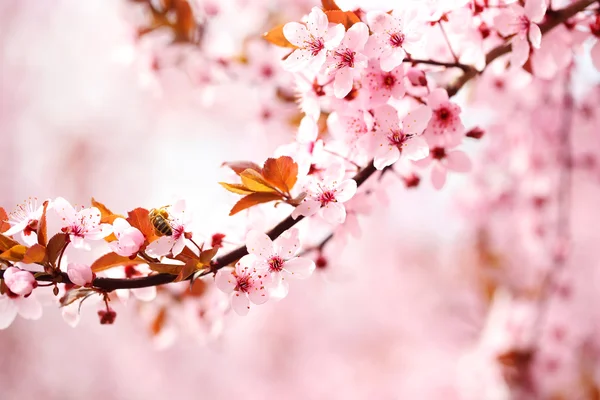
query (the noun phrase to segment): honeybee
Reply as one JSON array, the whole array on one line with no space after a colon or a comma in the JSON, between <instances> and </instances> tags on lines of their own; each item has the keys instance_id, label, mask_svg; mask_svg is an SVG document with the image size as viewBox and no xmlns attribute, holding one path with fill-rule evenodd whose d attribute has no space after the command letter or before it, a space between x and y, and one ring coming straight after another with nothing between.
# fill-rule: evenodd
<instances>
[{"instance_id":1,"label":"honeybee","mask_svg":"<svg viewBox=\"0 0 600 400\"><path fill-rule=\"evenodd\" d=\"M169 215L167 211L168 206L164 206L157 209L152 209L148 215L157 235L162 236L172 236L173 232L172 228L169 222Z\"/></svg>"}]
</instances>

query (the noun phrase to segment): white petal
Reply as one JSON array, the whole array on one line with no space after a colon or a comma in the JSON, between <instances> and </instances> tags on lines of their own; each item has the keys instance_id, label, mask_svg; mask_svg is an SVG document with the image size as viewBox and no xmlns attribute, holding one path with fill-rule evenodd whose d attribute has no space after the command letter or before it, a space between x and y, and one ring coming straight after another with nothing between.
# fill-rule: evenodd
<instances>
[{"instance_id":1,"label":"white petal","mask_svg":"<svg viewBox=\"0 0 600 400\"><path fill-rule=\"evenodd\" d=\"M22 317L29 320L37 320L41 318L43 312L42 307L40 303L33 294L32 296L26 298L20 297L14 300L18 308L18 314Z\"/></svg>"},{"instance_id":2,"label":"white petal","mask_svg":"<svg viewBox=\"0 0 600 400\"><path fill-rule=\"evenodd\" d=\"M131 227L131 226L127 220L123 218L116 218L113 222L113 231L116 237L120 238L121 234L125 232L125 230L126 230Z\"/></svg>"},{"instance_id":3,"label":"white petal","mask_svg":"<svg viewBox=\"0 0 600 400\"><path fill-rule=\"evenodd\" d=\"M314 7L308 16L307 23L307 29L313 36L318 37L323 37L327 30L328 26L328 19L325 13L318 7Z\"/></svg>"},{"instance_id":4,"label":"white petal","mask_svg":"<svg viewBox=\"0 0 600 400\"><path fill-rule=\"evenodd\" d=\"M284 269L285 271L289 272L291 276L295 278L302 279L308 278L312 274L315 269L315 263L311 260L307 258L301 257L297 257L293 259L285 262Z\"/></svg>"},{"instance_id":5,"label":"white petal","mask_svg":"<svg viewBox=\"0 0 600 400\"><path fill-rule=\"evenodd\" d=\"M64 198L60 197L54 200L54 209L60 218L64 221L63 225L69 224L76 220L76 214L75 210L70 203L68 203Z\"/></svg>"},{"instance_id":6,"label":"white petal","mask_svg":"<svg viewBox=\"0 0 600 400\"><path fill-rule=\"evenodd\" d=\"M428 157L429 153L429 147L425 139L421 136L417 136L412 138L408 141L403 149L402 154L406 159L413 161L417 161Z\"/></svg>"},{"instance_id":7,"label":"white petal","mask_svg":"<svg viewBox=\"0 0 600 400\"><path fill-rule=\"evenodd\" d=\"M380 60L380 66L382 70L388 72L401 65L404 60L405 56L405 51L401 48L396 48L382 54Z\"/></svg>"},{"instance_id":8,"label":"white petal","mask_svg":"<svg viewBox=\"0 0 600 400\"><path fill-rule=\"evenodd\" d=\"M304 47L306 42L310 40L310 34L305 25L297 22L290 22L285 24L283 28L283 33L285 37L289 42L298 47Z\"/></svg>"},{"instance_id":9,"label":"white petal","mask_svg":"<svg viewBox=\"0 0 600 400\"><path fill-rule=\"evenodd\" d=\"M377 170L383 170L384 168L397 162L400 157L400 152L396 146L382 145L377 148L374 157L374 165Z\"/></svg>"},{"instance_id":10,"label":"white petal","mask_svg":"<svg viewBox=\"0 0 600 400\"><path fill-rule=\"evenodd\" d=\"M179 255L183 250L185 246L185 238L183 234L182 236L177 239L173 245L172 249L172 253L175 257Z\"/></svg>"},{"instance_id":11,"label":"white petal","mask_svg":"<svg viewBox=\"0 0 600 400\"><path fill-rule=\"evenodd\" d=\"M292 72L296 72L301 70L305 68L312 59L312 55L310 51L301 49L297 49L289 55L282 63L284 70Z\"/></svg>"},{"instance_id":12,"label":"white petal","mask_svg":"<svg viewBox=\"0 0 600 400\"><path fill-rule=\"evenodd\" d=\"M340 224L344 222L346 217L346 211L344 205L340 203L330 202L322 208L322 215L325 220L331 224Z\"/></svg>"},{"instance_id":13,"label":"white petal","mask_svg":"<svg viewBox=\"0 0 600 400\"><path fill-rule=\"evenodd\" d=\"M265 233L255 230L250 230L246 236L246 246L248 253L253 254L261 258L270 258L274 253L274 247L273 242Z\"/></svg>"},{"instance_id":14,"label":"white petal","mask_svg":"<svg viewBox=\"0 0 600 400\"><path fill-rule=\"evenodd\" d=\"M529 33L529 39L533 48L539 49L541 45L542 35L541 31L538 25L534 24L530 24Z\"/></svg>"},{"instance_id":15,"label":"white petal","mask_svg":"<svg viewBox=\"0 0 600 400\"><path fill-rule=\"evenodd\" d=\"M353 25L348 30L344 38L341 43L341 46L346 47L352 50L357 51L361 51L364 47L369 37L369 29L365 23L359 22Z\"/></svg>"},{"instance_id":16,"label":"white petal","mask_svg":"<svg viewBox=\"0 0 600 400\"><path fill-rule=\"evenodd\" d=\"M340 183L340 184L336 189L335 197L338 202L345 202L349 200L356 194L357 188L357 184L355 180L351 179L348 179Z\"/></svg>"},{"instance_id":17,"label":"white petal","mask_svg":"<svg viewBox=\"0 0 600 400\"><path fill-rule=\"evenodd\" d=\"M233 273L233 268L226 267L221 269L216 273L215 278L215 283L217 287L222 291L226 293L230 293L234 290L237 285L237 280Z\"/></svg>"}]
</instances>

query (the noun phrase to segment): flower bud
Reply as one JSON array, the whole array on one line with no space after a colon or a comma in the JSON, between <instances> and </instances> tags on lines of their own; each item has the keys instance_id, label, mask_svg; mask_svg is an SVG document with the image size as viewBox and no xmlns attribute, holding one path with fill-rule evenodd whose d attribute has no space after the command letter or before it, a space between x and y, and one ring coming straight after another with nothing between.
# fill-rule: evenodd
<instances>
[{"instance_id":1,"label":"flower bud","mask_svg":"<svg viewBox=\"0 0 600 400\"><path fill-rule=\"evenodd\" d=\"M73 284L80 286L85 286L92 283L94 275L91 269L88 265L82 264L73 263L69 263L67 269L67 273L69 278Z\"/></svg>"},{"instance_id":2,"label":"flower bud","mask_svg":"<svg viewBox=\"0 0 600 400\"><path fill-rule=\"evenodd\" d=\"M407 77L413 86L427 86L428 82L425 74L424 71L418 68L413 67L408 70L406 74Z\"/></svg>"},{"instance_id":3,"label":"flower bud","mask_svg":"<svg viewBox=\"0 0 600 400\"><path fill-rule=\"evenodd\" d=\"M17 295L22 296L28 296L32 293L33 289L37 287L37 282L35 278L32 273L28 271L24 271L14 267L10 267L5 271L4 276L4 280L6 285L11 292Z\"/></svg>"}]
</instances>

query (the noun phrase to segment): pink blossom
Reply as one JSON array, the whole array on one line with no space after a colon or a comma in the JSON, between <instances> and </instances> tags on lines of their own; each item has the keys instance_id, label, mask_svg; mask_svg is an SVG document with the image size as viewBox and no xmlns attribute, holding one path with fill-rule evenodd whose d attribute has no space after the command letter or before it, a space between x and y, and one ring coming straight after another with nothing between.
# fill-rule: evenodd
<instances>
[{"instance_id":1,"label":"pink blossom","mask_svg":"<svg viewBox=\"0 0 600 400\"><path fill-rule=\"evenodd\" d=\"M398 8L393 11L391 15L385 12L375 11L367 13L367 20L370 28L373 33L368 40L365 51L368 56L372 58L379 58L381 69L388 72L399 66L404 60L408 51L409 54L417 50L420 44L424 30L424 23L418 19L415 10L403 8Z\"/></svg>"},{"instance_id":2,"label":"pink blossom","mask_svg":"<svg viewBox=\"0 0 600 400\"><path fill-rule=\"evenodd\" d=\"M184 248L186 239L185 235L188 231L192 221L190 213L186 211L186 204L185 200L178 200L172 207L168 207L169 221L173 232L171 236L163 236L149 244L146 250L149 255L155 257L161 257L171 253L175 256L179 255Z\"/></svg>"},{"instance_id":3,"label":"pink blossom","mask_svg":"<svg viewBox=\"0 0 600 400\"><path fill-rule=\"evenodd\" d=\"M16 295L21 296L28 296L32 293L33 289L37 287L37 282L35 278L31 272L22 270L14 267L10 267L4 271L4 281L9 290Z\"/></svg>"},{"instance_id":4,"label":"pink blossom","mask_svg":"<svg viewBox=\"0 0 600 400\"><path fill-rule=\"evenodd\" d=\"M429 152L429 156L422 160L416 162L419 167L427 167L432 164L431 175L431 180L435 189L440 190L445 184L448 171L463 173L469 172L472 167L471 161L463 151L457 150L450 150L449 148L439 147L432 147Z\"/></svg>"},{"instance_id":5,"label":"pink blossom","mask_svg":"<svg viewBox=\"0 0 600 400\"><path fill-rule=\"evenodd\" d=\"M410 67L406 73L406 76L410 82L413 86L427 86L428 82L425 73L422 69L414 67L411 68Z\"/></svg>"},{"instance_id":6,"label":"pink blossom","mask_svg":"<svg viewBox=\"0 0 600 400\"><path fill-rule=\"evenodd\" d=\"M461 109L457 104L450 102L447 91L441 87L432 91L427 99L428 106L432 109L433 113L428 125L424 133L427 140L430 146L442 146L453 147L457 145L461 142L465 129L460 117Z\"/></svg>"},{"instance_id":7,"label":"pink blossom","mask_svg":"<svg viewBox=\"0 0 600 400\"><path fill-rule=\"evenodd\" d=\"M109 245L113 252L125 257L131 256L137 253L145 240L144 235L136 228L131 226L128 221L122 218L116 218L113 223L113 229L114 233L117 238L117 241L110 242Z\"/></svg>"},{"instance_id":8,"label":"pink blossom","mask_svg":"<svg viewBox=\"0 0 600 400\"><path fill-rule=\"evenodd\" d=\"M250 301L257 305L264 304L269 298L269 294L267 287L270 283L270 277L267 271L256 269L256 257L253 255L246 255L236 263L235 268L227 267L220 269L215 276L215 282L218 288L226 293L231 294L231 305L233 309L237 314L242 316L247 315L250 308Z\"/></svg>"},{"instance_id":9,"label":"pink blossom","mask_svg":"<svg viewBox=\"0 0 600 400\"><path fill-rule=\"evenodd\" d=\"M75 248L81 248L90 249L89 244L86 243L87 240L100 240L106 237L112 233L112 226L108 224L104 224L100 223L101 217L100 211L95 207L75 211L72 205L63 198L59 197L54 202L54 209L63 222L62 232L69 234L72 243Z\"/></svg>"},{"instance_id":10,"label":"pink blossom","mask_svg":"<svg viewBox=\"0 0 600 400\"><path fill-rule=\"evenodd\" d=\"M308 17L306 25L298 22L291 22L286 24L283 29L283 34L289 42L298 47L283 63L283 68L289 71L295 72L307 68L313 69L317 71L321 68L326 58L326 51L335 48L340 42L344 35L344 26L339 23L329 28L329 22L325 13L319 7L314 7Z\"/></svg>"},{"instance_id":11,"label":"pink blossom","mask_svg":"<svg viewBox=\"0 0 600 400\"><path fill-rule=\"evenodd\" d=\"M339 224L345 222L346 211L343 203L351 199L357 191L357 183L352 179L344 179L345 171L343 165L333 165L326 171L322 180L313 180L307 189L307 195L300 205L296 207L292 213L292 217L295 219L301 215L306 216L311 216L320 211L321 216L328 222L332 224Z\"/></svg>"},{"instance_id":12,"label":"pink blossom","mask_svg":"<svg viewBox=\"0 0 600 400\"><path fill-rule=\"evenodd\" d=\"M266 270L271 274L273 291L276 296L282 298L287 295L289 288L287 278L295 278L302 279L307 278L311 275L315 268L314 262L307 258L297 256L300 244L297 229L291 229L283 233L274 243L266 234L255 230L249 231L246 237L246 245L248 252L256 257L256 268Z\"/></svg>"},{"instance_id":13,"label":"pink blossom","mask_svg":"<svg viewBox=\"0 0 600 400\"><path fill-rule=\"evenodd\" d=\"M517 4L513 4L501 11L494 20L494 24L500 34L506 37L515 35L511 42L512 46L511 63L513 66L520 67L524 65L529 57L530 50L530 46L537 49L541 46L542 34L538 25L543 19L547 9L546 0L526 0L524 8Z\"/></svg>"},{"instance_id":14,"label":"pink blossom","mask_svg":"<svg viewBox=\"0 0 600 400\"><path fill-rule=\"evenodd\" d=\"M37 230L40 218L42 217L43 209L43 205L37 207L37 198L29 198L22 204L20 204L14 212L10 214L8 222L11 226L8 230L2 233L7 236L12 236L19 233L24 243L30 246L37 243Z\"/></svg>"},{"instance_id":15,"label":"pink blossom","mask_svg":"<svg viewBox=\"0 0 600 400\"><path fill-rule=\"evenodd\" d=\"M88 265L76 263L69 263L67 267L67 273L69 278L73 284L84 287L89 285L92 283L95 276L91 269Z\"/></svg>"},{"instance_id":16,"label":"pink blossom","mask_svg":"<svg viewBox=\"0 0 600 400\"><path fill-rule=\"evenodd\" d=\"M369 37L369 29L364 23L360 22L353 25L346 33L339 46L328 52L326 62L328 75L334 76L334 95L338 98L344 98L352 90L355 72L358 72L367 67L367 63L368 59L362 52Z\"/></svg>"},{"instance_id":17,"label":"pink blossom","mask_svg":"<svg viewBox=\"0 0 600 400\"><path fill-rule=\"evenodd\" d=\"M411 161L416 161L427 157L429 153L429 148L426 142L421 135L427 126L432 115L431 109L426 106L421 106L410 112L400 122L397 110L389 105L385 105L375 110L376 128L374 134L374 164L376 168L380 170L395 163L402 156Z\"/></svg>"},{"instance_id":18,"label":"pink blossom","mask_svg":"<svg viewBox=\"0 0 600 400\"><path fill-rule=\"evenodd\" d=\"M406 91L403 82L404 75L403 72L403 68L401 65L388 72L381 70L376 62L370 61L364 79L369 95L369 102L370 106L377 106L385 104L392 97L395 99L400 99L405 95Z\"/></svg>"},{"instance_id":19,"label":"pink blossom","mask_svg":"<svg viewBox=\"0 0 600 400\"><path fill-rule=\"evenodd\" d=\"M19 315L26 320L36 320L41 318L43 311L42 306L33 293L32 295L25 297L10 295L0 295L0 330L8 328L12 323L18 314Z\"/></svg>"},{"instance_id":20,"label":"pink blossom","mask_svg":"<svg viewBox=\"0 0 600 400\"><path fill-rule=\"evenodd\" d=\"M370 132L372 131L374 124L373 116L367 111L363 110L353 110L346 113L334 112L329 115L327 122L328 127L332 135L337 139L342 141L346 144L351 146L356 144Z\"/></svg>"}]
</instances>

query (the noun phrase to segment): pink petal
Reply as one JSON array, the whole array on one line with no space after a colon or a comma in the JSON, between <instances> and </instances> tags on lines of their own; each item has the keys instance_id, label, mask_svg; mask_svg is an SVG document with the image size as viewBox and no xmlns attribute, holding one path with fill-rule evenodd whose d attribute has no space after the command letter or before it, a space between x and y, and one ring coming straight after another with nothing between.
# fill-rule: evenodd
<instances>
[{"instance_id":1,"label":"pink petal","mask_svg":"<svg viewBox=\"0 0 600 400\"><path fill-rule=\"evenodd\" d=\"M590 53L592 60L593 64L598 71L600 71L600 39L598 39L592 48Z\"/></svg>"},{"instance_id":2,"label":"pink petal","mask_svg":"<svg viewBox=\"0 0 600 400\"><path fill-rule=\"evenodd\" d=\"M310 41L310 34L305 25L297 22L290 22L285 24L283 28L283 33L286 39L291 43L296 46L301 48L305 46L306 42Z\"/></svg>"},{"instance_id":3,"label":"pink petal","mask_svg":"<svg viewBox=\"0 0 600 400\"><path fill-rule=\"evenodd\" d=\"M465 173L470 171L472 167L472 163L466 154L462 151L457 150L451 152L447 154L446 165L448 169L457 172L461 172Z\"/></svg>"},{"instance_id":4,"label":"pink petal","mask_svg":"<svg viewBox=\"0 0 600 400\"><path fill-rule=\"evenodd\" d=\"M383 170L384 168L397 162L400 157L400 152L396 146L390 146L384 144L376 149L374 156L374 165L377 170Z\"/></svg>"},{"instance_id":5,"label":"pink petal","mask_svg":"<svg viewBox=\"0 0 600 400\"><path fill-rule=\"evenodd\" d=\"M266 287L265 286L261 284L260 286L254 287L249 291L248 296L249 300L253 303L257 305L263 304L267 302L269 299L269 294Z\"/></svg>"},{"instance_id":6,"label":"pink petal","mask_svg":"<svg viewBox=\"0 0 600 400\"><path fill-rule=\"evenodd\" d=\"M517 32L516 25L516 18L515 14L511 11L507 10L502 10L494 19L494 26L502 36L507 37Z\"/></svg>"},{"instance_id":7,"label":"pink petal","mask_svg":"<svg viewBox=\"0 0 600 400\"><path fill-rule=\"evenodd\" d=\"M295 220L301 215L308 217L313 215L320 209L321 203L315 200L304 200L300 205L295 208L291 215Z\"/></svg>"},{"instance_id":8,"label":"pink petal","mask_svg":"<svg viewBox=\"0 0 600 400\"><path fill-rule=\"evenodd\" d=\"M546 12L547 8L546 0L526 0L524 8L526 16L532 21L537 23L541 22Z\"/></svg>"},{"instance_id":9,"label":"pink petal","mask_svg":"<svg viewBox=\"0 0 600 400\"><path fill-rule=\"evenodd\" d=\"M292 277L300 279L304 279L309 277L315 269L315 265L313 261L307 258L301 257L297 257L285 262L284 270L290 273Z\"/></svg>"},{"instance_id":10,"label":"pink petal","mask_svg":"<svg viewBox=\"0 0 600 400\"><path fill-rule=\"evenodd\" d=\"M288 296L289 290L289 285L288 281L284 279L281 273L277 273L275 278L274 278L272 283L269 288L269 299L279 300L284 298Z\"/></svg>"},{"instance_id":11,"label":"pink petal","mask_svg":"<svg viewBox=\"0 0 600 400\"><path fill-rule=\"evenodd\" d=\"M434 162L431 173L431 180L434 188L438 190L442 189L445 183L446 179L447 171L439 162Z\"/></svg>"},{"instance_id":12,"label":"pink petal","mask_svg":"<svg viewBox=\"0 0 600 400\"><path fill-rule=\"evenodd\" d=\"M18 309L18 313L22 318L30 320L37 320L41 318L43 313L42 305L40 303L33 295L28 297L24 297L18 298L14 300L16 305Z\"/></svg>"},{"instance_id":13,"label":"pink petal","mask_svg":"<svg viewBox=\"0 0 600 400\"><path fill-rule=\"evenodd\" d=\"M185 239L184 234L177 239L173 245L172 249L172 253L175 257L179 255L183 250L185 246Z\"/></svg>"},{"instance_id":14,"label":"pink petal","mask_svg":"<svg viewBox=\"0 0 600 400\"><path fill-rule=\"evenodd\" d=\"M334 95L338 98L344 98L351 90L353 86L353 71L349 68L344 67L340 69L335 73L334 88Z\"/></svg>"},{"instance_id":15,"label":"pink petal","mask_svg":"<svg viewBox=\"0 0 600 400\"><path fill-rule=\"evenodd\" d=\"M407 159L412 161L416 161L424 159L429 156L429 147L426 141L423 137L419 136L415 136L408 141L402 151L402 155Z\"/></svg>"},{"instance_id":16,"label":"pink petal","mask_svg":"<svg viewBox=\"0 0 600 400\"><path fill-rule=\"evenodd\" d=\"M71 243L75 249L90 249L90 246L86 243L84 238L75 236L71 236L70 239L71 239Z\"/></svg>"},{"instance_id":17,"label":"pink petal","mask_svg":"<svg viewBox=\"0 0 600 400\"><path fill-rule=\"evenodd\" d=\"M269 258L275 253L273 241L265 233L255 230L250 230L246 236L246 246L248 253L253 254L261 258Z\"/></svg>"},{"instance_id":18,"label":"pink petal","mask_svg":"<svg viewBox=\"0 0 600 400\"><path fill-rule=\"evenodd\" d=\"M375 33L369 37L366 44L363 53L372 59L375 59L380 56L385 48L384 38L384 34Z\"/></svg>"},{"instance_id":19,"label":"pink petal","mask_svg":"<svg viewBox=\"0 0 600 400\"><path fill-rule=\"evenodd\" d=\"M216 273L215 278L215 283L217 287L222 291L226 293L230 293L234 290L237 285L237 279L233 274L234 268L226 267L221 269Z\"/></svg>"},{"instance_id":20,"label":"pink petal","mask_svg":"<svg viewBox=\"0 0 600 400\"><path fill-rule=\"evenodd\" d=\"M76 219L76 213L74 208L64 198L60 197L55 199L53 203L54 205L54 209L58 216L64 220L63 226L75 221Z\"/></svg>"},{"instance_id":21,"label":"pink petal","mask_svg":"<svg viewBox=\"0 0 600 400\"><path fill-rule=\"evenodd\" d=\"M3 232L3 235L8 236L13 236L13 235L22 231L26 228L29 222L29 220L28 219L24 219L24 220L12 226L7 231Z\"/></svg>"},{"instance_id":22,"label":"pink petal","mask_svg":"<svg viewBox=\"0 0 600 400\"><path fill-rule=\"evenodd\" d=\"M347 31L345 36L341 43L341 47L345 47L358 52L362 51L369 37L369 29L365 23L359 22L356 23Z\"/></svg>"},{"instance_id":23,"label":"pink petal","mask_svg":"<svg viewBox=\"0 0 600 400\"><path fill-rule=\"evenodd\" d=\"M298 235L298 229L292 228L283 233L275 242L277 249L277 254L285 259L288 259L293 257L299 249L300 245L300 241Z\"/></svg>"},{"instance_id":24,"label":"pink petal","mask_svg":"<svg viewBox=\"0 0 600 400\"><path fill-rule=\"evenodd\" d=\"M244 294L239 292L233 292L231 298L231 304L232 308L238 315L243 316L247 315L249 311L249 305L250 305L248 297Z\"/></svg>"},{"instance_id":25,"label":"pink petal","mask_svg":"<svg viewBox=\"0 0 600 400\"><path fill-rule=\"evenodd\" d=\"M74 263L69 263L67 267L67 273L70 279L75 285L82 286L92 282L93 278L93 273L90 266L84 264Z\"/></svg>"},{"instance_id":26,"label":"pink petal","mask_svg":"<svg viewBox=\"0 0 600 400\"><path fill-rule=\"evenodd\" d=\"M538 25L534 24L530 24L529 33L529 39L533 48L539 49L541 44L542 36L542 34L540 29Z\"/></svg>"},{"instance_id":27,"label":"pink petal","mask_svg":"<svg viewBox=\"0 0 600 400\"><path fill-rule=\"evenodd\" d=\"M393 107L389 105L384 105L379 107L374 110L374 118L377 124L378 130L385 134L392 130L397 130L399 126L399 119L397 110Z\"/></svg>"},{"instance_id":28,"label":"pink petal","mask_svg":"<svg viewBox=\"0 0 600 400\"><path fill-rule=\"evenodd\" d=\"M174 241L171 236L163 236L149 244L146 249L147 254L153 257L159 257L164 256L170 253L172 248L174 244Z\"/></svg>"},{"instance_id":29,"label":"pink petal","mask_svg":"<svg viewBox=\"0 0 600 400\"><path fill-rule=\"evenodd\" d=\"M388 14L384 12L377 11L367 12L367 21L370 28L372 32L377 33L383 33L393 27L394 22L394 18Z\"/></svg>"},{"instance_id":30,"label":"pink petal","mask_svg":"<svg viewBox=\"0 0 600 400\"><path fill-rule=\"evenodd\" d=\"M330 50L335 48L339 46L344 37L345 33L345 27L341 24L337 24L329 28L325 37L324 36L325 44L325 48Z\"/></svg>"},{"instance_id":31,"label":"pink petal","mask_svg":"<svg viewBox=\"0 0 600 400\"><path fill-rule=\"evenodd\" d=\"M99 209L95 207L84 209L78 212L77 216L79 220L85 221L86 226L96 226L100 224L101 214Z\"/></svg>"},{"instance_id":32,"label":"pink petal","mask_svg":"<svg viewBox=\"0 0 600 400\"><path fill-rule=\"evenodd\" d=\"M344 205L340 203L330 202L322 208L322 216L328 223L333 224L340 224L344 222L346 217L346 211Z\"/></svg>"},{"instance_id":33,"label":"pink petal","mask_svg":"<svg viewBox=\"0 0 600 400\"><path fill-rule=\"evenodd\" d=\"M318 37L323 37L327 30L329 22L327 17L325 13L318 7L314 7L308 16L307 23L307 29L313 36Z\"/></svg>"},{"instance_id":34,"label":"pink petal","mask_svg":"<svg viewBox=\"0 0 600 400\"><path fill-rule=\"evenodd\" d=\"M286 71L295 72L299 71L305 68L312 59L312 55L310 51L302 49L296 49L293 53L288 56L283 62L282 66Z\"/></svg>"},{"instance_id":35,"label":"pink petal","mask_svg":"<svg viewBox=\"0 0 600 400\"><path fill-rule=\"evenodd\" d=\"M405 56L405 51L401 48L395 48L385 52L381 55L380 62L380 66L382 70L388 72L401 65L404 60Z\"/></svg>"},{"instance_id":36,"label":"pink petal","mask_svg":"<svg viewBox=\"0 0 600 400\"><path fill-rule=\"evenodd\" d=\"M512 41L511 63L511 67L522 67L527 61L529 57L530 52L530 48L529 44L527 40L516 36Z\"/></svg>"},{"instance_id":37,"label":"pink petal","mask_svg":"<svg viewBox=\"0 0 600 400\"><path fill-rule=\"evenodd\" d=\"M0 330L8 328L13 322L17 315L17 307L14 303L9 297L4 295L0 295Z\"/></svg>"},{"instance_id":38,"label":"pink petal","mask_svg":"<svg viewBox=\"0 0 600 400\"><path fill-rule=\"evenodd\" d=\"M128 228L132 228L128 221L123 218L118 218L113 221L113 232L118 239L120 238L121 234L123 234Z\"/></svg>"},{"instance_id":39,"label":"pink petal","mask_svg":"<svg viewBox=\"0 0 600 400\"><path fill-rule=\"evenodd\" d=\"M349 200L356 194L357 188L357 184L355 180L351 179L348 179L343 181L337 186L335 195L335 199L339 202L343 203Z\"/></svg>"},{"instance_id":40,"label":"pink petal","mask_svg":"<svg viewBox=\"0 0 600 400\"><path fill-rule=\"evenodd\" d=\"M427 98L427 103L432 109L436 109L444 105L448 102L449 98L446 90L442 88L437 88L431 92Z\"/></svg>"},{"instance_id":41,"label":"pink petal","mask_svg":"<svg viewBox=\"0 0 600 400\"><path fill-rule=\"evenodd\" d=\"M430 107L422 105L412 111L408 113L402 121L402 126L406 133L411 134L418 135L422 134L427 127L431 119L432 115L432 111ZM441 92L438 96L442 96ZM433 101L438 101L437 99Z\"/></svg>"},{"instance_id":42,"label":"pink petal","mask_svg":"<svg viewBox=\"0 0 600 400\"><path fill-rule=\"evenodd\" d=\"M297 140L300 143L308 143L312 142L316 140L318 136L319 130L318 126L314 118L305 115L301 120L300 125L298 129Z\"/></svg>"}]
</instances>

